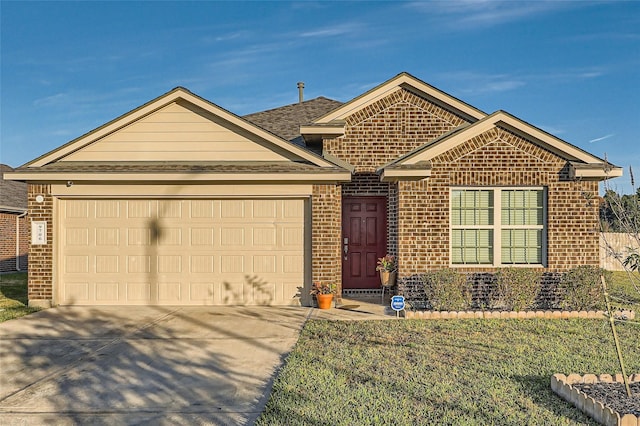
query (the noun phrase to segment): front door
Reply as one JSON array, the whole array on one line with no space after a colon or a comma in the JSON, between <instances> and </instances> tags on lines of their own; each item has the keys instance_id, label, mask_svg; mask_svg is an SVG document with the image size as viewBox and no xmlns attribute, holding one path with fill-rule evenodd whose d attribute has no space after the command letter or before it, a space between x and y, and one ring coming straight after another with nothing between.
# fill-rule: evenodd
<instances>
[{"instance_id":1,"label":"front door","mask_svg":"<svg viewBox=\"0 0 640 426\"><path fill-rule=\"evenodd\" d=\"M386 197L343 197L342 214L342 252L343 264L342 284L344 289L367 289L380 287L380 280L376 267L378 258L383 257L386 253L387 238L386 234L387 228Z\"/></svg>"}]
</instances>

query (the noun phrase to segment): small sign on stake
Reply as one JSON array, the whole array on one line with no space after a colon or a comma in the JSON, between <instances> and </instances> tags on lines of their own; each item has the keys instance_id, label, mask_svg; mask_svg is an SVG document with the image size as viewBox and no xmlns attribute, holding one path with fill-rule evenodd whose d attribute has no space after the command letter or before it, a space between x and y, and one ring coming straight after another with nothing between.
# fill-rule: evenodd
<instances>
[{"instance_id":1,"label":"small sign on stake","mask_svg":"<svg viewBox=\"0 0 640 426\"><path fill-rule=\"evenodd\" d=\"M405 308L405 301L404 296L392 296L391 301L391 307L395 312L396 310L396 314L397 318L399 316L399 312L404 310Z\"/></svg>"}]
</instances>

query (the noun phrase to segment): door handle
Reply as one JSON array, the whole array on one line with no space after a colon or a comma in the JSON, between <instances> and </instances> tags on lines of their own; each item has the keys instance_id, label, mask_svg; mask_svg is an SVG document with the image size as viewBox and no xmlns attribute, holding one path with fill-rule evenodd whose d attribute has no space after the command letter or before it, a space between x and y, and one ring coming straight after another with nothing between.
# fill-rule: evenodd
<instances>
[{"instance_id":1,"label":"door handle","mask_svg":"<svg viewBox=\"0 0 640 426\"><path fill-rule=\"evenodd\" d=\"M349 250L348 245L348 238L344 238L343 241L344 245L343 243L344 260L347 260L348 250Z\"/></svg>"}]
</instances>

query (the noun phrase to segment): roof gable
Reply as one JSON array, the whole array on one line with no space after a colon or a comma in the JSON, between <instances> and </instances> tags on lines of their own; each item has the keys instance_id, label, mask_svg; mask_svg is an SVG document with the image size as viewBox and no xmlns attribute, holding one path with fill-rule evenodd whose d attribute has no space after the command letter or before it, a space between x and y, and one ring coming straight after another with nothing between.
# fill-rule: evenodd
<instances>
[{"instance_id":1,"label":"roof gable","mask_svg":"<svg viewBox=\"0 0 640 426\"><path fill-rule=\"evenodd\" d=\"M120 117L26 164L23 168L41 167L54 162L89 161L223 161L227 160L252 161L303 161L322 167L334 166L330 162L263 129L197 96L185 89L179 87Z\"/></svg>"},{"instance_id":2,"label":"roof gable","mask_svg":"<svg viewBox=\"0 0 640 426\"><path fill-rule=\"evenodd\" d=\"M429 176L430 164L431 160L455 148L469 140L496 127L505 129L545 149L568 162L572 167L574 176L579 177L603 179L622 176L622 169L609 164L604 160L593 155L503 111L498 111L472 124L461 126L437 139L422 146L384 166L379 169L383 176L397 178L403 176L403 170L411 170L411 176L425 178Z\"/></svg>"},{"instance_id":3,"label":"roof gable","mask_svg":"<svg viewBox=\"0 0 640 426\"><path fill-rule=\"evenodd\" d=\"M467 121L474 122L486 116L486 113L424 82L405 72L404 72L346 103L332 111L315 121L316 125L326 125L332 122L339 122L358 111L398 90L404 89L414 93L462 117Z\"/></svg>"}]
</instances>

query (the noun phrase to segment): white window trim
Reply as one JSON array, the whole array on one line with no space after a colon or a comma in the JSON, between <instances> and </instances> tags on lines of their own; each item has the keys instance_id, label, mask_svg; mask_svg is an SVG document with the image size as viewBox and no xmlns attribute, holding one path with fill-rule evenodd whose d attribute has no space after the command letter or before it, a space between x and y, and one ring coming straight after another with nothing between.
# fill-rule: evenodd
<instances>
[{"instance_id":1,"label":"white window trim","mask_svg":"<svg viewBox=\"0 0 640 426\"><path fill-rule=\"evenodd\" d=\"M546 187L538 186L492 186L488 187L472 186L456 186L450 187L449 198L449 266L453 268L485 268L489 267L540 268L546 267L547 261L547 253L548 247L547 238L548 222L547 224L548 208L548 193ZM543 194L543 225L502 225L502 205L501 192L504 190L540 190ZM476 225L454 226L451 219L453 216L452 193L457 190L482 190L493 191L493 209L494 213L493 220L493 225ZM453 239L451 238L453 229L491 229L493 232L493 264L461 264L453 263ZM502 263L502 229L542 229L542 250L541 255L542 263L534 264L522 264Z\"/></svg>"}]
</instances>

